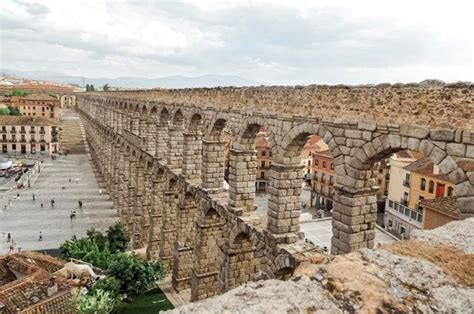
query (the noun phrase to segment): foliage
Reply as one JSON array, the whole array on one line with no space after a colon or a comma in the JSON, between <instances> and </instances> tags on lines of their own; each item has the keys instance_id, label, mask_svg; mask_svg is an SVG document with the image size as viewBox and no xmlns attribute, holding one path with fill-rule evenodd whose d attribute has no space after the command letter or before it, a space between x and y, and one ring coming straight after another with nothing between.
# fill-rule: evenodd
<instances>
[{"instance_id":1,"label":"foliage","mask_svg":"<svg viewBox=\"0 0 474 314\"><path fill-rule=\"evenodd\" d=\"M95 88L93 84L86 84L86 91L95 91Z\"/></svg>"},{"instance_id":2,"label":"foliage","mask_svg":"<svg viewBox=\"0 0 474 314\"><path fill-rule=\"evenodd\" d=\"M12 92L12 96L26 96L30 94L31 94L31 92L23 90L15 90Z\"/></svg>"},{"instance_id":3,"label":"foliage","mask_svg":"<svg viewBox=\"0 0 474 314\"><path fill-rule=\"evenodd\" d=\"M11 115L20 116L21 114L21 113L17 107L12 106L8 106L8 108L10 112L9 114Z\"/></svg>"},{"instance_id":4,"label":"foliage","mask_svg":"<svg viewBox=\"0 0 474 314\"><path fill-rule=\"evenodd\" d=\"M10 111L9 108L0 108L0 115L10 115Z\"/></svg>"},{"instance_id":5,"label":"foliage","mask_svg":"<svg viewBox=\"0 0 474 314\"><path fill-rule=\"evenodd\" d=\"M103 91L108 91L110 88L109 84L105 84L104 86L103 84Z\"/></svg>"},{"instance_id":6,"label":"foliage","mask_svg":"<svg viewBox=\"0 0 474 314\"><path fill-rule=\"evenodd\" d=\"M48 93L49 96L57 98L56 97L58 96L54 93Z\"/></svg>"},{"instance_id":7,"label":"foliage","mask_svg":"<svg viewBox=\"0 0 474 314\"><path fill-rule=\"evenodd\" d=\"M110 251L113 253L120 252L124 252L127 248L130 241L130 237L128 233L125 229L123 225L119 223L117 223L112 226L110 226L106 233L109 244Z\"/></svg>"},{"instance_id":8,"label":"foliage","mask_svg":"<svg viewBox=\"0 0 474 314\"><path fill-rule=\"evenodd\" d=\"M74 300L76 304L77 308L79 314L107 314L113 312L118 304L117 299L110 292L98 289L94 294L80 295L76 296Z\"/></svg>"},{"instance_id":9,"label":"foliage","mask_svg":"<svg viewBox=\"0 0 474 314\"><path fill-rule=\"evenodd\" d=\"M107 242L107 238L99 231L94 228L91 228L86 231L86 233L87 237L94 240L99 248L101 249L105 248L108 244Z\"/></svg>"},{"instance_id":10,"label":"foliage","mask_svg":"<svg viewBox=\"0 0 474 314\"><path fill-rule=\"evenodd\" d=\"M122 253L118 253L114 255L112 260L108 269L109 274L116 277L121 283L121 291L125 292L130 297L142 294L147 291L155 287L155 282L163 280L166 273L166 269L165 265L161 260L152 262L147 262L138 257L136 254L129 255Z\"/></svg>"},{"instance_id":11,"label":"foliage","mask_svg":"<svg viewBox=\"0 0 474 314\"><path fill-rule=\"evenodd\" d=\"M61 244L60 249L64 258L72 258L79 259L86 262L90 263L97 267L104 269L108 268L112 255L107 245L102 248L98 246L94 239L88 238L84 238L78 239L74 237L70 240L67 240Z\"/></svg>"},{"instance_id":12,"label":"foliage","mask_svg":"<svg viewBox=\"0 0 474 314\"><path fill-rule=\"evenodd\" d=\"M146 314L151 313L149 314L160 313L158 312L169 310L174 308L173 304L168 300L162 291L158 288L148 291L142 295L135 298L132 302L126 303L121 303L118 307L116 312L124 314L128 313L132 314L135 313Z\"/></svg>"},{"instance_id":13,"label":"foliage","mask_svg":"<svg viewBox=\"0 0 474 314\"><path fill-rule=\"evenodd\" d=\"M98 291L101 290L105 291L110 292L112 297L118 298L120 291L121 284L119 280L112 276L109 276L105 278L100 280L96 283L94 285L90 291L89 293L94 294Z\"/></svg>"}]
</instances>

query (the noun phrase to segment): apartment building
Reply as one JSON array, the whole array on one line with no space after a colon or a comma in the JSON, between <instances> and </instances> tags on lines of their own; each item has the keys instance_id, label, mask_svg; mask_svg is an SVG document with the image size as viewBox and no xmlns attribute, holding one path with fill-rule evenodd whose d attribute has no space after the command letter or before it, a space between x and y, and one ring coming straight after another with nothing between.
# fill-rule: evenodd
<instances>
[{"instance_id":1,"label":"apartment building","mask_svg":"<svg viewBox=\"0 0 474 314\"><path fill-rule=\"evenodd\" d=\"M58 141L59 137L58 132L59 128L56 120L42 117L12 116L0 116L0 140L3 153L37 154L37 153L46 154L57 153L59 150L59 145Z\"/></svg>"},{"instance_id":2,"label":"apartment building","mask_svg":"<svg viewBox=\"0 0 474 314\"><path fill-rule=\"evenodd\" d=\"M59 120L60 108L60 100L47 94L33 94L26 96L18 98L18 107L23 116L42 117Z\"/></svg>"}]
</instances>

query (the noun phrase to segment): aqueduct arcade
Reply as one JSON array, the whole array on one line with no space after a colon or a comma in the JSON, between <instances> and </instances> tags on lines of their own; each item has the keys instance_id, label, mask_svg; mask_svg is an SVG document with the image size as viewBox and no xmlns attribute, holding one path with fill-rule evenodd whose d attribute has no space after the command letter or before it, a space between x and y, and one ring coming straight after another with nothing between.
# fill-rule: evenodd
<instances>
[{"instance_id":1,"label":"aqueduct arcade","mask_svg":"<svg viewBox=\"0 0 474 314\"><path fill-rule=\"evenodd\" d=\"M334 157L336 175L331 254L342 254L374 245L376 214L376 190L371 170L374 163L402 149L416 150L429 157L456 185L454 191L464 217L474 216L474 87L465 83L433 87L410 84L362 87L333 86L234 88L160 90L77 94L77 104L84 124L92 158L107 184L107 188L122 221L133 235L132 244L134 248L146 248L148 258L163 258L172 270L173 286L177 291L191 287L192 300L203 299L228 290L255 278L279 278L292 271L301 259L316 249L306 242L299 226L301 181L300 153L309 135L318 135L328 144ZM254 211L256 168L255 136L261 128L265 128L273 151L273 162L270 169L268 210L264 216ZM224 189L224 128L233 135L230 153L229 189Z\"/></svg>"}]
</instances>

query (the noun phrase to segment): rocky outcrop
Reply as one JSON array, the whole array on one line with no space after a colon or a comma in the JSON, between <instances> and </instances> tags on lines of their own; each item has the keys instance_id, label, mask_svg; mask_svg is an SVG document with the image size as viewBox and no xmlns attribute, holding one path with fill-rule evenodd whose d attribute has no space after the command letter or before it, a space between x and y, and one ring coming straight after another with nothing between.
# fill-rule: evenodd
<instances>
[{"instance_id":1,"label":"rocky outcrop","mask_svg":"<svg viewBox=\"0 0 474 314\"><path fill-rule=\"evenodd\" d=\"M290 280L286 281L271 280L248 283L217 297L196 303L185 305L170 312L177 313L295 313L322 312L326 313L355 312L371 313L412 312L421 312L425 313L446 312L464 313L474 309L474 264L473 243L474 217L463 221L456 221L434 230L415 232L410 240L374 249L362 249L357 252L328 259L320 259L322 264L304 263L298 267Z\"/></svg>"}]
</instances>

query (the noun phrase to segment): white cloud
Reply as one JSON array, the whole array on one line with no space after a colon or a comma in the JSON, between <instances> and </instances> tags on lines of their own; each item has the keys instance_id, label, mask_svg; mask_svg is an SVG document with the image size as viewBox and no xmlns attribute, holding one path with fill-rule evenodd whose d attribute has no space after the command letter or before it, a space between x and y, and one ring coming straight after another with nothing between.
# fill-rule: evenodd
<instances>
[{"instance_id":1,"label":"white cloud","mask_svg":"<svg viewBox=\"0 0 474 314\"><path fill-rule=\"evenodd\" d=\"M2 68L24 70L44 70L76 75L99 77L132 76L158 77L169 75L190 75L215 74L236 75L271 84L356 83L392 81L417 81L427 78L439 78L447 81L464 80L474 81L474 22L470 15L474 7L470 1L346 1L192 1L107 1L3 0L0 13L1 39L0 59Z\"/></svg>"}]
</instances>

